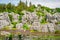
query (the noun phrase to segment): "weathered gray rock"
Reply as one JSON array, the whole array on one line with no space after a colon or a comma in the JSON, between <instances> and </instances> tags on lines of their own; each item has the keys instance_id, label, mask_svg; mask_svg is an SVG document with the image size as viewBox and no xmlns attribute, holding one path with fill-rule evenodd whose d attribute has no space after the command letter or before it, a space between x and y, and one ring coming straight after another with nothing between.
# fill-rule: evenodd
<instances>
[{"instance_id":1,"label":"weathered gray rock","mask_svg":"<svg viewBox=\"0 0 60 40\"><path fill-rule=\"evenodd\" d=\"M3 31L2 30L0 34L3 35L8 36L12 33L4 31Z\"/></svg>"},{"instance_id":2,"label":"weathered gray rock","mask_svg":"<svg viewBox=\"0 0 60 40\"><path fill-rule=\"evenodd\" d=\"M42 32L48 32L47 24L43 24L45 25L40 25L42 26L41 31Z\"/></svg>"},{"instance_id":3,"label":"weathered gray rock","mask_svg":"<svg viewBox=\"0 0 60 40\"><path fill-rule=\"evenodd\" d=\"M30 29L33 30L41 31L41 26L39 22L33 22L33 23Z\"/></svg>"},{"instance_id":4,"label":"weathered gray rock","mask_svg":"<svg viewBox=\"0 0 60 40\"><path fill-rule=\"evenodd\" d=\"M5 26L11 25L10 24L10 20L7 12L3 12L5 13L1 13L0 16L0 29L4 27Z\"/></svg>"},{"instance_id":5,"label":"weathered gray rock","mask_svg":"<svg viewBox=\"0 0 60 40\"><path fill-rule=\"evenodd\" d=\"M13 22L18 22L18 20L19 14L14 13L12 12L11 14L13 18Z\"/></svg>"},{"instance_id":6,"label":"weathered gray rock","mask_svg":"<svg viewBox=\"0 0 60 40\"><path fill-rule=\"evenodd\" d=\"M21 23L17 24L16 23L16 28L22 30L23 30L23 24Z\"/></svg>"},{"instance_id":7,"label":"weathered gray rock","mask_svg":"<svg viewBox=\"0 0 60 40\"><path fill-rule=\"evenodd\" d=\"M49 23L47 24L40 25L42 26L42 32L55 32L55 25L52 23Z\"/></svg>"},{"instance_id":8,"label":"weathered gray rock","mask_svg":"<svg viewBox=\"0 0 60 40\"><path fill-rule=\"evenodd\" d=\"M55 17L57 21L60 21L60 13L55 13L53 16Z\"/></svg>"},{"instance_id":9,"label":"weathered gray rock","mask_svg":"<svg viewBox=\"0 0 60 40\"><path fill-rule=\"evenodd\" d=\"M55 30L59 30L60 32L60 24L58 24L57 26L56 24Z\"/></svg>"},{"instance_id":10,"label":"weathered gray rock","mask_svg":"<svg viewBox=\"0 0 60 40\"><path fill-rule=\"evenodd\" d=\"M42 32L54 32L55 30L55 24L56 22L60 22L60 14L58 13L56 13L52 15L49 13L45 13L46 15L46 19L48 20L45 20L49 23L45 24L40 24L40 22L43 18L43 16L39 16L41 17L39 19L38 16L37 17L36 12L31 12L33 13L26 11L21 11L25 14L22 16L22 22L20 23L18 23L19 19L18 20L19 15L15 13L13 13L13 12L8 14L12 15L13 19L13 22L17 22L16 27L16 28L20 30L24 30L23 27L24 23L27 23L31 30L36 30ZM5 26L11 26L11 24L9 23L11 23L7 12L3 12L5 13L1 13L0 16L0 28L3 28ZM60 28L59 29L60 26L58 24L57 27L58 31Z\"/></svg>"},{"instance_id":11,"label":"weathered gray rock","mask_svg":"<svg viewBox=\"0 0 60 40\"><path fill-rule=\"evenodd\" d=\"M4 20L8 21L10 24L10 20L8 15L9 13L8 12L4 12L3 14L4 16Z\"/></svg>"},{"instance_id":12,"label":"weathered gray rock","mask_svg":"<svg viewBox=\"0 0 60 40\"><path fill-rule=\"evenodd\" d=\"M56 23L57 21L55 15L47 14L46 17L47 21L51 23Z\"/></svg>"},{"instance_id":13,"label":"weathered gray rock","mask_svg":"<svg viewBox=\"0 0 60 40\"><path fill-rule=\"evenodd\" d=\"M4 26L8 26L9 24L10 23L5 20L0 20L0 29L4 27Z\"/></svg>"},{"instance_id":14,"label":"weathered gray rock","mask_svg":"<svg viewBox=\"0 0 60 40\"><path fill-rule=\"evenodd\" d=\"M30 24L34 22L34 21L38 21L38 18L35 12L31 13L30 12L26 12L24 16L22 18L22 23L24 23L29 22Z\"/></svg>"},{"instance_id":15,"label":"weathered gray rock","mask_svg":"<svg viewBox=\"0 0 60 40\"><path fill-rule=\"evenodd\" d=\"M49 22L48 27L50 31L51 32L55 32L55 27L56 25L52 23L50 23Z\"/></svg>"}]
</instances>

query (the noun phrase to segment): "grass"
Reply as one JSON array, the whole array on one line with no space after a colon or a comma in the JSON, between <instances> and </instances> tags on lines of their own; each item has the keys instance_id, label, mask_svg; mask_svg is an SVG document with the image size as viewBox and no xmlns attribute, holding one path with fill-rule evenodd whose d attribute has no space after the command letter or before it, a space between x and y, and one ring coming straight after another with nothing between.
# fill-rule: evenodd
<instances>
[{"instance_id":1,"label":"grass","mask_svg":"<svg viewBox=\"0 0 60 40\"><path fill-rule=\"evenodd\" d=\"M60 40L60 36L45 36L33 37L29 36L33 39L31 40ZM0 40L4 40L6 38L4 37L0 37ZM19 35L18 37L20 38ZM30 39L29 37L28 39ZM12 36L12 38L13 38L13 37ZM22 36L22 38L23 38L23 37ZM26 39L27 39L27 38L26 37Z\"/></svg>"}]
</instances>

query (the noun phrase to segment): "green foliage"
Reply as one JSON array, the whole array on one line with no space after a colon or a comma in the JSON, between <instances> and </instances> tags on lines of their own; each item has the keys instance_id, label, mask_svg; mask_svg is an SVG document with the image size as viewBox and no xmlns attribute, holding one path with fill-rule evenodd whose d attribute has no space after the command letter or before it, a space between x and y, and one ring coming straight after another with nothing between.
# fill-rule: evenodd
<instances>
[{"instance_id":1,"label":"green foliage","mask_svg":"<svg viewBox=\"0 0 60 40\"><path fill-rule=\"evenodd\" d=\"M28 30L29 29L28 24L25 23L23 26L23 29Z\"/></svg>"},{"instance_id":2,"label":"green foliage","mask_svg":"<svg viewBox=\"0 0 60 40\"><path fill-rule=\"evenodd\" d=\"M6 4L0 4L0 12L4 12L6 9Z\"/></svg>"},{"instance_id":3,"label":"green foliage","mask_svg":"<svg viewBox=\"0 0 60 40\"><path fill-rule=\"evenodd\" d=\"M15 6L10 3L9 2L6 6L6 11L9 12L13 12L15 8Z\"/></svg>"},{"instance_id":4,"label":"green foliage","mask_svg":"<svg viewBox=\"0 0 60 40\"><path fill-rule=\"evenodd\" d=\"M27 11L33 12L36 7L34 6L36 5L30 5L32 6L28 7Z\"/></svg>"},{"instance_id":5,"label":"green foliage","mask_svg":"<svg viewBox=\"0 0 60 40\"><path fill-rule=\"evenodd\" d=\"M59 12L60 12L60 8L56 8L56 11Z\"/></svg>"},{"instance_id":6,"label":"green foliage","mask_svg":"<svg viewBox=\"0 0 60 40\"><path fill-rule=\"evenodd\" d=\"M17 6L14 5L10 3L6 4L0 4L0 12L14 12L19 14L22 10L26 10L32 12L36 9L36 6L31 4L31 3L30 1L30 6L28 8L27 3L28 2L25 3L21 1L20 1ZM60 8L53 9L43 6L40 5L40 9L42 10L38 10L42 12L45 10L50 13L53 14L56 12L60 12ZM55 10L57 11L54 11Z\"/></svg>"},{"instance_id":7,"label":"green foliage","mask_svg":"<svg viewBox=\"0 0 60 40\"><path fill-rule=\"evenodd\" d=\"M24 15L24 13L20 12L17 13L20 15Z\"/></svg>"},{"instance_id":8,"label":"green foliage","mask_svg":"<svg viewBox=\"0 0 60 40\"><path fill-rule=\"evenodd\" d=\"M22 22L22 15L19 15L18 20L19 18L19 22Z\"/></svg>"},{"instance_id":9,"label":"green foliage","mask_svg":"<svg viewBox=\"0 0 60 40\"><path fill-rule=\"evenodd\" d=\"M41 21L40 23L43 24L47 23L46 18L45 16Z\"/></svg>"},{"instance_id":10,"label":"green foliage","mask_svg":"<svg viewBox=\"0 0 60 40\"><path fill-rule=\"evenodd\" d=\"M13 27L12 30L17 30L17 28L15 27Z\"/></svg>"},{"instance_id":11,"label":"green foliage","mask_svg":"<svg viewBox=\"0 0 60 40\"><path fill-rule=\"evenodd\" d=\"M19 39L20 40L22 40L22 36L20 35L18 35Z\"/></svg>"},{"instance_id":12,"label":"green foliage","mask_svg":"<svg viewBox=\"0 0 60 40\"><path fill-rule=\"evenodd\" d=\"M44 9L48 12L50 12L51 9L47 7L43 6L41 6L42 12Z\"/></svg>"},{"instance_id":13,"label":"green foliage","mask_svg":"<svg viewBox=\"0 0 60 40\"><path fill-rule=\"evenodd\" d=\"M9 40L12 40L12 33L9 37Z\"/></svg>"},{"instance_id":14,"label":"green foliage","mask_svg":"<svg viewBox=\"0 0 60 40\"><path fill-rule=\"evenodd\" d=\"M11 22L12 22L13 17L11 16L13 15L8 14L10 15L8 15Z\"/></svg>"},{"instance_id":15,"label":"green foliage","mask_svg":"<svg viewBox=\"0 0 60 40\"><path fill-rule=\"evenodd\" d=\"M60 22L57 22L57 24L60 24Z\"/></svg>"},{"instance_id":16,"label":"green foliage","mask_svg":"<svg viewBox=\"0 0 60 40\"><path fill-rule=\"evenodd\" d=\"M19 18L19 20L22 20L22 15L20 15Z\"/></svg>"},{"instance_id":17,"label":"green foliage","mask_svg":"<svg viewBox=\"0 0 60 40\"><path fill-rule=\"evenodd\" d=\"M45 16L45 14L41 12L38 11L36 14L38 14L36 15L40 17L41 16Z\"/></svg>"},{"instance_id":18,"label":"green foliage","mask_svg":"<svg viewBox=\"0 0 60 40\"><path fill-rule=\"evenodd\" d=\"M40 9L42 9L41 13L42 12L45 13L43 11L45 10L50 13L53 14L59 11L55 11L55 9L50 8L43 6L42 5Z\"/></svg>"},{"instance_id":19,"label":"green foliage","mask_svg":"<svg viewBox=\"0 0 60 40\"><path fill-rule=\"evenodd\" d=\"M10 30L9 26L5 26L1 29L4 30Z\"/></svg>"},{"instance_id":20,"label":"green foliage","mask_svg":"<svg viewBox=\"0 0 60 40\"><path fill-rule=\"evenodd\" d=\"M24 2L20 1L20 2L17 7L16 7L19 12L21 12L21 11L26 9L26 4Z\"/></svg>"},{"instance_id":21,"label":"green foliage","mask_svg":"<svg viewBox=\"0 0 60 40\"><path fill-rule=\"evenodd\" d=\"M17 28L16 27L17 22L12 22L13 26L14 24L13 28Z\"/></svg>"},{"instance_id":22,"label":"green foliage","mask_svg":"<svg viewBox=\"0 0 60 40\"><path fill-rule=\"evenodd\" d=\"M60 34L60 31L58 29L57 31L56 29L55 34Z\"/></svg>"},{"instance_id":23,"label":"green foliage","mask_svg":"<svg viewBox=\"0 0 60 40\"><path fill-rule=\"evenodd\" d=\"M24 14L20 12L21 13L17 13L19 14L18 20L19 18L19 22L23 22L21 21L22 19L22 17Z\"/></svg>"},{"instance_id":24,"label":"green foliage","mask_svg":"<svg viewBox=\"0 0 60 40\"><path fill-rule=\"evenodd\" d=\"M6 4L8 5L4 4L0 4L0 12L13 12L15 8L15 6L10 3Z\"/></svg>"}]
</instances>

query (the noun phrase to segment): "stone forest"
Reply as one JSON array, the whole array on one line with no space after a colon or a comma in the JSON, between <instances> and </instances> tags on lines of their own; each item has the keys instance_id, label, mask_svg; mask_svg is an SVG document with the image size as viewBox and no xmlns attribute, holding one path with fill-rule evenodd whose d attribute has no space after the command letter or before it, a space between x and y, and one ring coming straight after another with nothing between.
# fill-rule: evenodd
<instances>
[{"instance_id":1,"label":"stone forest","mask_svg":"<svg viewBox=\"0 0 60 40\"><path fill-rule=\"evenodd\" d=\"M0 40L60 40L60 8L56 8L52 9L54 8L48 8L50 7L43 6L40 4L39 4L36 6L30 2L28 7L27 3L29 2L25 1L27 2L23 2L20 0L20 1L17 6L14 5L10 3L6 4L0 4Z\"/></svg>"}]
</instances>

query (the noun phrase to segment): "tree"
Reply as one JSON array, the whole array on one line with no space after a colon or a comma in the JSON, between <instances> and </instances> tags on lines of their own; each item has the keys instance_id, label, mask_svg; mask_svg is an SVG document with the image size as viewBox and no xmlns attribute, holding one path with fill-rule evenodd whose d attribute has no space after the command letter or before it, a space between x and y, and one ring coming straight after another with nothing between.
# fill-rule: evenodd
<instances>
[{"instance_id":1,"label":"tree","mask_svg":"<svg viewBox=\"0 0 60 40\"><path fill-rule=\"evenodd\" d=\"M60 12L60 8L56 8L56 10L55 8L56 12Z\"/></svg>"},{"instance_id":2,"label":"tree","mask_svg":"<svg viewBox=\"0 0 60 40\"><path fill-rule=\"evenodd\" d=\"M16 8L18 12L20 12L25 9L26 9L26 4L23 2L21 0Z\"/></svg>"},{"instance_id":3,"label":"tree","mask_svg":"<svg viewBox=\"0 0 60 40\"><path fill-rule=\"evenodd\" d=\"M15 6L10 3L8 3L6 7L6 11L9 12L13 12L15 10Z\"/></svg>"},{"instance_id":4,"label":"tree","mask_svg":"<svg viewBox=\"0 0 60 40\"><path fill-rule=\"evenodd\" d=\"M35 5L32 5L28 7L27 11L33 12L35 9L36 8Z\"/></svg>"},{"instance_id":5,"label":"tree","mask_svg":"<svg viewBox=\"0 0 60 40\"><path fill-rule=\"evenodd\" d=\"M6 9L6 4L0 4L0 12L4 12Z\"/></svg>"}]
</instances>

